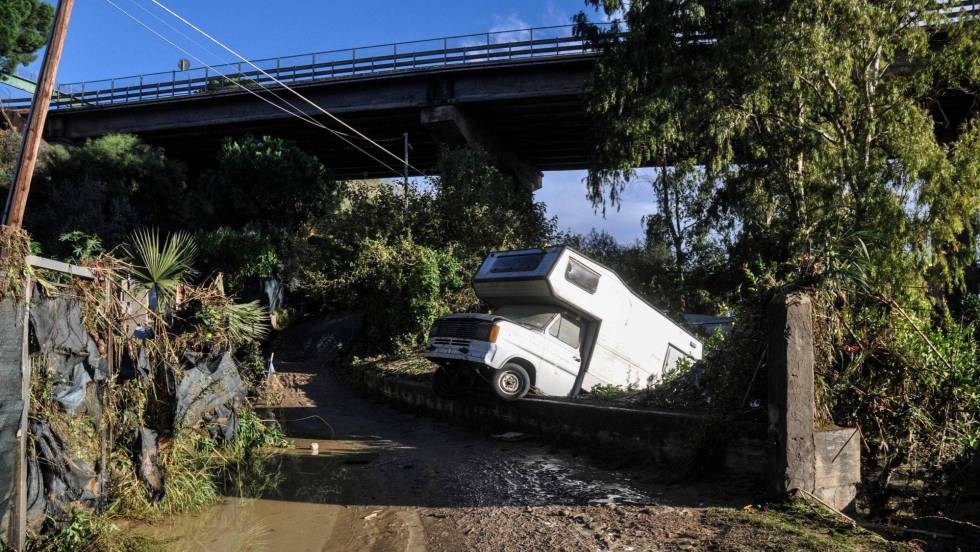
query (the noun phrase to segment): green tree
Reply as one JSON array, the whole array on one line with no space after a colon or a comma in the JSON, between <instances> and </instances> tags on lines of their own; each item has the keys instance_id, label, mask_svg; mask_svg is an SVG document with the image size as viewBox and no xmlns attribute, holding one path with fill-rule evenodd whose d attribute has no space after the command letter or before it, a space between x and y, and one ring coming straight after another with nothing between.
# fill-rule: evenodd
<instances>
[{"instance_id":1,"label":"green tree","mask_svg":"<svg viewBox=\"0 0 980 552\"><path fill-rule=\"evenodd\" d=\"M41 0L0 0L0 71L11 73L20 65L27 65L36 59L35 52L45 45L53 16L53 6Z\"/></svg>"},{"instance_id":2,"label":"green tree","mask_svg":"<svg viewBox=\"0 0 980 552\"><path fill-rule=\"evenodd\" d=\"M20 149L21 143L21 135L17 132L11 129L0 129L0 189L5 195L13 178L13 174Z\"/></svg>"},{"instance_id":3,"label":"green tree","mask_svg":"<svg viewBox=\"0 0 980 552\"><path fill-rule=\"evenodd\" d=\"M723 241L729 231L727 218L717 215L715 206L719 184L713 180L704 176L702 169L689 163L661 167L648 179L656 200L656 211L644 217L646 250L655 258L664 259L652 285L659 288L668 305L678 312L685 312L692 308L714 310L714 305L705 304L703 291L707 276L723 270L725 259Z\"/></svg>"},{"instance_id":4,"label":"green tree","mask_svg":"<svg viewBox=\"0 0 980 552\"><path fill-rule=\"evenodd\" d=\"M33 182L25 219L25 226L40 243L47 254L69 255L68 245L59 242L59 237L67 232L78 231L99 237L108 249L123 243L134 229L142 227L156 227L168 232L181 229L187 217L186 185L186 170L183 164L167 158L162 149L148 145L133 135L108 135L88 140L80 147L49 146L44 152Z\"/></svg>"},{"instance_id":5,"label":"green tree","mask_svg":"<svg viewBox=\"0 0 980 552\"><path fill-rule=\"evenodd\" d=\"M980 189L976 176L978 124L975 118L937 123L929 109L941 105L951 90L968 90L980 81L980 31L975 21L949 19L938 0L907 0L885 3L866 0L819 0L803 2L748 1L744 2L644 0L586 0L588 4L612 14L622 12L629 32L621 39L587 24L585 14L579 16L580 29L598 44L603 52L594 80L590 114L600 137L588 181L594 201L617 200L620 188L638 165L688 163L703 167L703 178L721 183L721 206L736 219L739 233L736 251L744 262L757 258L792 262L804 272L820 267L819 256L842 245L842 235L867 231L878 287L909 301L928 273L934 285L954 287L961 283L965 235L980 202Z\"/></svg>"},{"instance_id":6,"label":"green tree","mask_svg":"<svg viewBox=\"0 0 980 552\"><path fill-rule=\"evenodd\" d=\"M215 167L202 176L199 192L207 212L198 222L205 230L224 226L237 227L243 221L286 228L298 228L332 212L336 206L339 186L319 160L287 140L268 136L259 137L245 136L237 138L228 138L223 142Z\"/></svg>"},{"instance_id":7,"label":"green tree","mask_svg":"<svg viewBox=\"0 0 980 552\"><path fill-rule=\"evenodd\" d=\"M430 179L430 183L435 192L435 208L439 223L437 240L459 243L464 250L481 257L492 250L539 247L547 244L554 237L556 222L547 218L544 203L534 202L532 190L519 184L514 178L498 169L483 150L465 147L442 150L439 161L438 176Z\"/></svg>"},{"instance_id":8,"label":"green tree","mask_svg":"<svg viewBox=\"0 0 980 552\"><path fill-rule=\"evenodd\" d=\"M366 239L359 248L359 253L351 268L347 281L350 290L355 294L357 307L365 311L370 343L379 350L398 350L415 349L424 343L429 329L436 318L450 311L449 297L460 292L467 284L461 265L453 256L416 243L410 237L402 236L390 245L378 240Z\"/></svg>"}]
</instances>

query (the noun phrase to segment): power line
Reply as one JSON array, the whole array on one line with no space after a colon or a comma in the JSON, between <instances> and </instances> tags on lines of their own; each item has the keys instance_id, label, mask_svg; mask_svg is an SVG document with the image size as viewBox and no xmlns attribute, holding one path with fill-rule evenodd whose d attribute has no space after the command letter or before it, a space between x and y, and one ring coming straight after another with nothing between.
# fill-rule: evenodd
<instances>
[{"instance_id":1,"label":"power line","mask_svg":"<svg viewBox=\"0 0 980 552\"><path fill-rule=\"evenodd\" d=\"M299 115L261 96L254 91L244 86L208 64L190 52L147 25L147 24L131 14L111 0L105 1L128 17L162 40L166 42L186 55L192 58L203 66L214 72L221 77L279 109L293 116L297 116L306 122L313 124L322 128L327 128L323 124L318 122L311 118L307 117L301 111Z\"/></svg>"},{"instance_id":2,"label":"power line","mask_svg":"<svg viewBox=\"0 0 980 552\"><path fill-rule=\"evenodd\" d=\"M111 0L104 0L116 9L159 38L193 59L233 84L272 106L292 116L329 132L341 139L349 145L378 163L393 173L400 175L401 173L348 139L341 133L300 112L299 115L259 94L253 90L230 78L205 62L195 55L169 39L127 11ZM279 97L262 84L255 81L263 89Z\"/></svg>"},{"instance_id":3,"label":"power line","mask_svg":"<svg viewBox=\"0 0 980 552\"><path fill-rule=\"evenodd\" d=\"M129 2L143 11L171 30L179 35L216 59L221 57L209 48L175 27L155 13L148 9L136 0L129 0ZM262 84L256 79L242 75L237 75L257 85L294 110L296 115L310 123L327 130L326 126L307 115L303 111L293 104ZM211 70L217 73L227 80L232 81L227 75L220 73L214 66L209 66L198 58L181 48L180 50Z\"/></svg>"},{"instance_id":4,"label":"power line","mask_svg":"<svg viewBox=\"0 0 980 552\"><path fill-rule=\"evenodd\" d=\"M178 14L157 0L149 0L168 13L207 38L228 52L232 54L284 88L363 139L370 143L401 163L405 164L406 160L382 146L353 127L320 106L256 65L200 28ZM422 171L409 164L408 166L420 174L425 175Z\"/></svg>"}]
</instances>

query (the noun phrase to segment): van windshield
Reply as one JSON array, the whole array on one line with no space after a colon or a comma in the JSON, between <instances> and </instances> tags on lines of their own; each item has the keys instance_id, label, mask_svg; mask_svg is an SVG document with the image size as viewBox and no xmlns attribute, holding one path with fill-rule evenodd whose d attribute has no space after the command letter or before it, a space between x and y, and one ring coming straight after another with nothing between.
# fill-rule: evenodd
<instances>
[{"instance_id":1,"label":"van windshield","mask_svg":"<svg viewBox=\"0 0 980 552\"><path fill-rule=\"evenodd\" d=\"M557 314L552 306L540 305L523 305L507 305L496 309L495 314L505 317L510 320L517 323L541 330L548 326Z\"/></svg>"}]
</instances>

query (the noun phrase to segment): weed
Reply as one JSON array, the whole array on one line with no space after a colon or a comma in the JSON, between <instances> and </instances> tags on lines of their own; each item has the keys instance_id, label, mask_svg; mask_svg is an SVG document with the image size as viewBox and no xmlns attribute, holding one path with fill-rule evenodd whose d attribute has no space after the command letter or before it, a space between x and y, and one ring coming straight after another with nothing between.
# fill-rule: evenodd
<instances>
[{"instance_id":1,"label":"weed","mask_svg":"<svg viewBox=\"0 0 980 552\"><path fill-rule=\"evenodd\" d=\"M152 539L122 532L107 518L82 511L73 511L67 525L33 540L28 547L29 552L155 552L164 550L162 544Z\"/></svg>"}]
</instances>

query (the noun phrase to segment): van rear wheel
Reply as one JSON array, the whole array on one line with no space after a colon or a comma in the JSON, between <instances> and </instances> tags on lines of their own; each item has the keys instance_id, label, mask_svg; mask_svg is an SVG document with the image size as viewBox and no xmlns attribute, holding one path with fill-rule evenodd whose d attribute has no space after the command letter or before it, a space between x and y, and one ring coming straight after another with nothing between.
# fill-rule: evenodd
<instances>
[{"instance_id":1,"label":"van rear wheel","mask_svg":"<svg viewBox=\"0 0 980 552\"><path fill-rule=\"evenodd\" d=\"M512 363L507 363L500 369L495 372L491 382L495 394L501 399L507 401L513 401L524 397L528 392L530 388L530 378L526 370L518 364Z\"/></svg>"}]
</instances>

